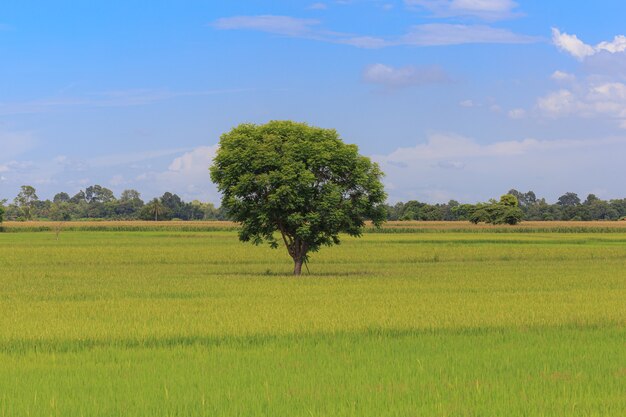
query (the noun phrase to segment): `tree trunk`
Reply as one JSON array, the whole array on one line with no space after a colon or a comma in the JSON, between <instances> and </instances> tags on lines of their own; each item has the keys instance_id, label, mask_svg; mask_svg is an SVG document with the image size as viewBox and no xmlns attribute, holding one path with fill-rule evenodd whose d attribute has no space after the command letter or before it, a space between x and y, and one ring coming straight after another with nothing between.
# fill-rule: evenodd
<instances>
[{"instance_id":1,"label":"tree trunk","mask_svg":"<svg viewBox=\"0 0 626 417\"><path fill-rule=\"evenodd\" d=\"M300 276L301 274L302 267L303 261L302 259L294 259L294 275L296 276Z\"/></svg>"}]
</instances>

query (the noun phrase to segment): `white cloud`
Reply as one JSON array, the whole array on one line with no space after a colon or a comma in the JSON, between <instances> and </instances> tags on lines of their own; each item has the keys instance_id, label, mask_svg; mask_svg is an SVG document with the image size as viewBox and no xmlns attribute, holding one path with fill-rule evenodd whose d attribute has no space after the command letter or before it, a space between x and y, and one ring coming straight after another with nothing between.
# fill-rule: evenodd
<instances>
[{"instance_id":1,"label":"white cloud","mask_svg":"<svg viewBox=\"0 0 626 417\"><path fill-rule=\"evenodd\" d=\"M553 118L572 117L595 119L602 123L607 122L626 130L626 84L622 83L624 75L623 69L626 62L626 37L622 35L615 36L613 40L601 42L594 46L585 43L575 35L565 33L553 27L553 43L561 50L584 62L583 68L588 75L580 80L574 75L563 71L556 71L550 76L554 81L563 84L565 88L549 92L536 100L536 109L542 115Z\"/></svg>"},{"instance_id":2,"label":"white cloud","mask_svg":"<svg viewBox=\"0 0 626 417\"><path fill-rule=\"evenodd\" d=\"M511 18L521 15L514 10L519 6L514 0L405 0L405 4L410 7L420 7L426 9L440 17L450 17L454 16L469 17L476 17L488 20L498 20Z\"/></svg>"},{"instance_id":3,"label":"white cloud","mask_svg":"<svg viewBox=\"0 0 626 417\"><path fill-rule=\"evenodd\" d=\"M319 25L319 20L296 18L288 16L266 15L261 15L257 16L238 16L219 19L213 23L214 27L221 30L243 29L254 30L283 35L292 36L302 36L311 34L314 26Z\"/></svg>"},{"instance_id":4,"label":"white cloud","mask_svg":"<svg viewBox=\"0 0 626 417\"><path fill-rule=\"evenodd\" d=\"M437 66L418 67L412 66L398 67L396 68L378 63L366 67L363 73L363 80L368 83L381 85L387 88L395 88L419 85L442 83L449 82L450 78L443 69Z\"/></svg>"},{"instance_id":5,"label":"white cloud","mask_svg":"<svg viewBox=\"0 0 626 417\"><path fill-rule=\"evenodd\" d=\"M606 51L610 53L615 53L624 52L626 49L626 37L622 35L618 35L610 42L604 41L598 44L595 48L599 51Z\"/></svg>"},{"instance_id":6,"label":"white cloud","mask_svg":"<svg viewBox=\"0 0 626 417\"><path fill-rule=\"evenodd\" d=\"M576 75L572 74L558 70L557 70L551 75L551 79L556 81L559 82L572 82L576 80Z\"/></svg>"},{"instance_id":7,"label":"white cloud","mask_svg":"<svg viewBox=\"0 0 626 417\"><path fill-rule=\"evenodd\" d=\"M565 33L561 33L558 28L552 28L553 41L556 46L563 51L564 51L579 59L583 59L596 53L593 47L584 43L575 35L570 35Z\"/></svg>"},{"instance_id":8,"label":"white cloud","mask_svg":"<svg viewBox=\"0 0 626 417\"><path fill-rule=\"evenodd\" d=\"M521 44L537 42L538 38L531 36L516 34L506 29L496 28L484 25L469 25L438 23L426 24L413 26L408 33L400 38L398 44L418 46L453 45L479 43L506 44Z\"/></svg>"},{"instance_id":9,"label":"white cloud","mask_svg":"<svg viewBox=\"0 0 626 417\"><path fill-rule=\"evenodd\" d=\"M0 173L3 173L21 171L31 168L34 165L33 162L27 161L11 161L0 165Z\"/></svg>"},{"instance_id":10,"label":"white cloud","mask_svg":"<svg viewBox=\"0 0 626 417\"><path fill-rule=\"evenodd\" d=\"M467 99L462 101L458 104L462 107L469 108L473 107L477 107L479 105L470 99Z\"/></svg>"},{"instance_id":11,"label":"white cloud","mask_svg":"<svg viewBox=\"0 0 626 417\"><path fill-rule=\"evenodd\" d=\"M332 42L353 46L358 48L369 49L376 49L385 47L393 45L392 43L384 39L376 37L370 36L357 36L355 37L349 37L342 39L338 39Z\"/></svg>"},{"instance_id":12,"label":"white cloud","mask_svg":"<svg viewBox=\"0 0 626 417\"><path fill-rule=\"evenodd\" d=\"M215 186L210 179L209 169L219 145L212 146L203 146L196 148L177 157L170 163L167 170L159 172L149 172L138 175L135 179L143 184L141 188L145 190L148 195L160 195L166 191L175 192L185 199L189 200L198 199L219 204L219 195Z\"/></svg>"},{"instance_id":13,"label":"white cloud","mask_svg":"<svg viewBox=\"0 0 626 417\"><path fill-rule=\"evenodd\" d=\"M545 96L538 99L537 104L538 109L546 115L555 118L569 116L577 116L589 118L606 118L616 121L621 128L626 128L626 84L618 82L609 82L597 84L589 84L572 90L564 89L550 93Z\"/></svg>"},{"instance_id":14,"label":"white cloud","mask_svg":"<svg viewBox=\"0 0 626 417\"><path fill-rule=\"evenodd\" d=\"M552 92L545 96L538 99L537 104L540 110L541 110L548 115L555 117L562 116L577 112L579 109L580 104L574 94L570 91L566 89L563 89L558 91Z\"/></svg>"},{"instance_id":15,"label":"white cloud","mask_svg":"<svg viewBox=\"0 0 626 417\"><path fill-rule=\"evenodd\" d=\"M318 2L316 3L314 3L308 6L308 9L313 10L326 10L328 7L326 3Z\"/></svg>"},{"instance_id":16,"label":"white cloud","mask_svg":"<svg viewBox=\"0 0 626 417\"><path fill-rule=\"evenodd\" d=\"M541 141L533 139L526 139L519 141L503 141L484 145L464 136L452 134L433 134L426 143L417 145L411 148L400 148L384 157L383 161L387 162L391 161L408 163L420 160L424 161L446 159L484 157L497 157L521 155L533 151L556 150L563 148L570 148L574 146L585 146L589 144L583 141Z\"/></svg>"},{"instance_id":17,"label":"white cloud","mask_svg":"<svg viewBox=\"0 0 626 417\"><path fill-rule=\"evenodd\" d=\"M172 155L187 151L190 148L177 148L175 149L169 149L137 152L131 153L106 155L92 158L86 161L86 164L91 167L108 167L120 165L124 165Z\"/></svg>"},{"instance_id":18,"label":"white cloud","mask_svg":"<svg viewBox=\"0 0 626 417\"><path fill-rule=\"evenodd\" d=\"M99 184L111 186L114 191L119 193L122 188L130 187L140 189L147 196L157 196L166 191L178 192L187 197L193 195L197 199L199 191L191 192L195 189L202 191L200 178L210 184L207 170L213 156L205 157L204 148L179 148L97 156L86 159L76 159L62 155L34 162L14 161L6 162L0 161L0 173L7 177L5 184L15 190L22 184L35 184L39 185L62 184L70 189L70 193L75 192L86 185ZM53 187L44 187L41 197L46 198L45 191L51 191L49 196L60 191L69 191ZM160 172L155 169L139 176L138 169L150 170L149 165L168 168ZM4 194L12 192L0 190Z\"/></svg>"},{"instance_id":19,"label":"white cloud","mask_svg":"<svg viewBox=\"0 0 626 417\"><path fill-rule=\"evenodd\" d=\"M212 162L217 150L217 145L212 146L205 146L199 147L190 152L188 152L173 160L168 169L172 172L180 173L185 175L201 173L208 173L208 169Z\"/></svg>"},{"instance_id":20,"label":"white cloud","mask_svg":"<svg viewBox=\"0 0 626 417\"><path fill-rule=\"evenodd\" d=\"M519 108L515 108L517 109L513 109L508 112L508 116L512 119L522 119L526 117L527 113L525 109Z\"/></svg>"},{"instance_id":21,"label":"white cloud","mask_svg":"<svg viewBox=\"0 0 626 417\"><path fill-rule=\"evenodd\" d=\"M571 35L563 32L556 28L552 28L552 35L553 43L561 50L568 53L578 59L581 60L604 51L611 54L620 53L626 51L626 37L622 35L616 35L612 41L604 41L594 46L586 44L575 35Z\"/></svg>"},{"instance_id":22,"label":"white cloud","mask_svg":"<svg viewBox=\"0 0 626 417\"><path fill-rule=\"evenodd\" d=\"M219 19L210 25L220 30L227 30L248 29L287 36L355 46L361 48L379 48L393 46L433 46L481 43L519 44L537 42L539 38L531 36L517 34L507 29L497 28L484 25L471 25L436 23L412 26L406 34L396 37L384 38L379 36L361 35L324 30L319 27L319 20L297 18L286 16L281 16L261 15L263 16L239 16Z\"/></svg>"},{"instance_id":23,"label":"white cloud","mask_svg":"<svg viewBox=\"0 0 626 417\"><path fill-rule=\"evenodd\" d=\"M391 202L414 198L422 201L443 202L450 198L468 202L496 197L511 188L532 189L540 195L554 198L567 190L592 190L600 184L608 189L620 190L619 183L626 169L619 161L626 150L626 137L585 140L544 140L530 139L506 141L484 144L470 138L453 134L434 134L425 142L412 147L399 148L386 155L376 155L372 158L379 163L386 174L386 182L395 185L389 190Z\"/></svg>"}]
</instances>

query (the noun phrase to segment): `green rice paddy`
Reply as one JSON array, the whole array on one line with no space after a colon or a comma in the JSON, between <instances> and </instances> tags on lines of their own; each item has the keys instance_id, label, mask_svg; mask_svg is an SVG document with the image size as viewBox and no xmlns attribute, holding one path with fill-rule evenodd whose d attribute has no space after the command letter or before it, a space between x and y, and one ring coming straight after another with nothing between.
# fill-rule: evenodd
<instances>
[{"instance_id":1,"label":"green rice paddy","mask_svg":"<svg viewBox=\"0 0 626 417\"><path fill-rule=\"evenodd\" d=\"M58 241L54 232L0 233L0 416L593 416L626 416L626 231L565 233L499 233L481 229L479 234L470 231L369 233L313 255L309 273L298 279L289 275L292 268L287 252L239 243L233 230L178 231L171 228L160 231L61 231Z\"/></svg>"}]
</instances>

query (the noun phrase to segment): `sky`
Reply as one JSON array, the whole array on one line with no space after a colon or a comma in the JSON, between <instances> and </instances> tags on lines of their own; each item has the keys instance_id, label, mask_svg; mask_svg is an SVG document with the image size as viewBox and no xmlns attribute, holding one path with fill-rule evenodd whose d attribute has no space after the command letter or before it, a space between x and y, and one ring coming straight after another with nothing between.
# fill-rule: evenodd
<instances>
[{"instance_id":1,"label":"sky","mask_svg":"<svg viewBox=\"0 0 626 417\"><path fill-rule=\"evenodd\" d=\"M288 119L337 130L345 142L358 144L361 153L380 163L390 203L412 199L433 203L454 199L468 203L495 198L513 188L524 192L530 190L552 202L566 192L577 192L582 198L591 192L604 199L626 197L626 26L626 2L619 0L593 1L539 0L337 0L318 1L277 0L207 1L41 1L0 2L0 199L13 199L22 184L34 185L40 198L51 198L61 190L71 195L95 183L119 192L136 188L146 200L170 190L187 200L197 199L218 204L220 197L207 174L221 134L239 124Z\"/></svg>"}]
</instances>

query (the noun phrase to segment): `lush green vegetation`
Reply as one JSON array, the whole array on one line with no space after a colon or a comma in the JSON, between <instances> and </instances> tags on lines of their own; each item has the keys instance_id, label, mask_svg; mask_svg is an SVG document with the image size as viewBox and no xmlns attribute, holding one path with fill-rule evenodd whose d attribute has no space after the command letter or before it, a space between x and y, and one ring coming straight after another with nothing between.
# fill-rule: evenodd
<instances>
[{"instance_id":1,"label":"lush green vegetation","mask_svg":"<svg viewBox=\"0 0 626 417\"><path fill-rule=\"evenodd\" d=\"M52 200L39 200L34 187L23 186L19 195L9 204L0 195L0 210L6 209L5 220L14 221L47 220L53 221L98 220L224 220L230 218L224 207L216 208L212 203L196 201L185 202L176 194L168 192L146 203L141 198L141 194L135 190L125 190L118 196L105 187L94 185L80 191L72 196L64 192L57 193ZM538 198L533 191L523 193L513 189L508 192L517 198L523 221L603 221L626 220L626 198L622 199L603 200L590 193L583 201L576 193L567 192L553 204L548 203L545 198ZM446 203L430 204L412 200L385 206L388 221L489 221L494 213L484 213L484 209L497 208L498 200L491 200L485 203L467 204L452 200ZM500 213L492 219L511 218Z\"/></svg>"},{"instance_id":2,"label":"lush green vegetation","mask_svg":"<svg viewBox=\"0 0 626 417\"><path fill-rule=\"evenodd\" d=\"M626 405L623 388L626 381L626 233L619 227L612 233L541 233L493 233L491 227L472 227L461 232L432 233L432 229L416 229L422 232L366 233L362 239L346 238L340 247L314 255L310 275L294 280L288 256L284 252L240 244L234 231L181 232L172 228L149 232L61 231L58 241L56 233L0 233L0 416L280 416L498 416L623 416Z\"/></svg>"},{"instance_id":3,"label":"lush green vegetation","mask_svg":"<svg viewBox=\"0 0 626 417\"><path fill-rule=\"evenodd\" d=\"M601 221L626 219L626 198L622 199L603 200L590 193L583 201L576 193L568 192L558 198L554 204L548 203L545 198L538 198L532 190L525 193L512 189L508 193L517 199L522 221ZM400 202L392 206L387 206L388 220L452 221L462 220L475 221L487 221L491 218L497 219L502 216L496 215L492 217L489 209L497 208L498 201L492 200L486 203L470 204L463 204L454 200L441 204L429 204L413 200L405 202Z\"/></svg>"},{"instance_id":4,"label":"lush green vegetation","mask_svg":"<svg viewBox=\"0 0 626 417\"><path fill-rule=\"evenodd\" d=\"M215 208L213 204L197 201L185 202L176 194L165 192L161 197L153 199L147 203L143 201L139 192L132 189L124 190L117 198L110 189L97 185L93 185L81 190L72 196L64 192L57 193L52 200L40 200L33 186L22 186L19 194L14 198L12 203L6 205L6 219L16 221L28 221L40 219L56 221L84 220L91 219L130 220L150 220L154 221L175 219L182 220L221 220L227 217L223 209ZM0 200L0 210L9 200Z\"/></svg>"},{"instance_id":5,"label":"lush green vegetation","mask_svg":"<svg viewBox=\"0 0 626 417\"><path fill-rule=\"evenodd\" d=\"M240 240L258 245L265 242L275 249L283 243L294 262L294 275L300 275L303 264L307 262L310 253L317 252L321 247L339 244L341 233L354 237L360 236L368 219L376 226L381 226L386 216L384 205L386 197L381 179L383 175L377 164L359 154L357 145L343 143L336 131L288 121L272 121L264 125L242 124L221 136L217 154L210 169L212 178L222 195L222 204L231 219L238 223Z\"/></svg>"}]
</instances>

